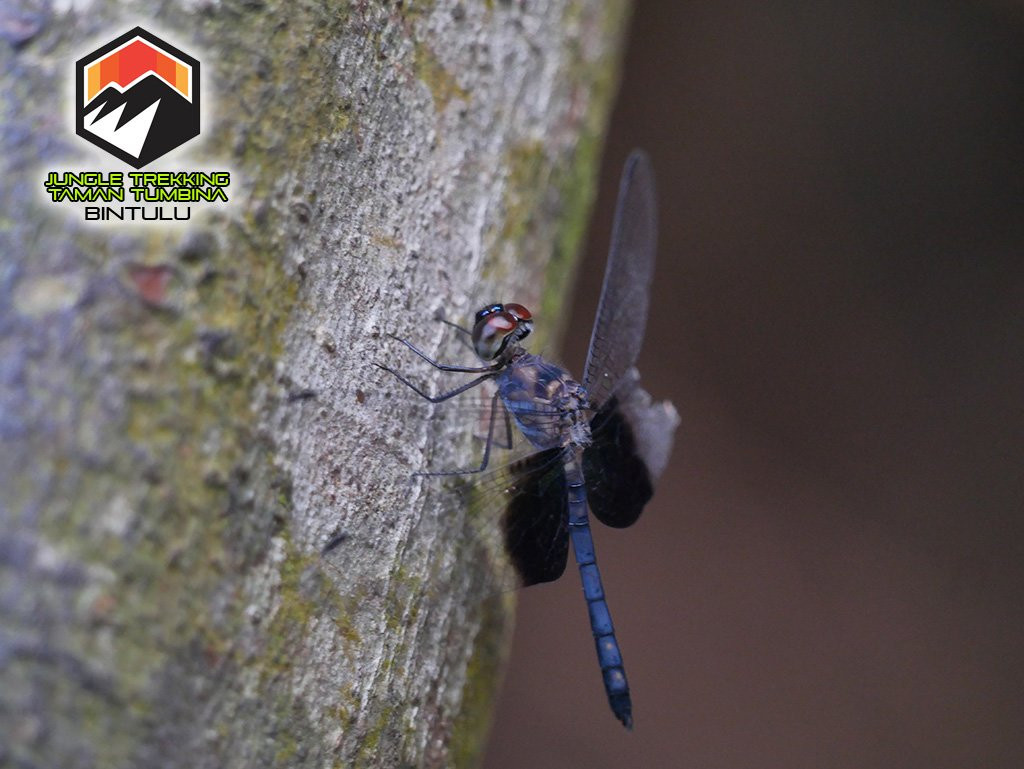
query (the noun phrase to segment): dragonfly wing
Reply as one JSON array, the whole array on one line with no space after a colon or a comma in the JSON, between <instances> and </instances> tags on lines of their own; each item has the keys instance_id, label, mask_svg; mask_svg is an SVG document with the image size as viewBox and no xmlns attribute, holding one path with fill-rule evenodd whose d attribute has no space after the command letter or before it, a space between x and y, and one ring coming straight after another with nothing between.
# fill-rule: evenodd
<instances>
[{"instance_id":1,"label":"dragonfly wing","mask_svg":"<svg viewBox=\"0 0 1024 769\"><path fill-rule=\"evenodd\" d=\"M618 528L625 528L635 523L653 493L654 486L664 469L672 446L674 432L679 420L676 410L669 401L654 403L648 393L640 387L637 369L630 369L614 395L600 408L590 422L594 442L584 451L583 461L590 509L603 524Z\"/></svg>"},{"instance_id":2,"label":"dragonfly wing","mask_svg":"<svg viewBox=\"0 0 1024 769\"><path fill-rule=\"evenodd\" d=\"M568 509L566 481L560 448L542 451L520 462L523 466L517 476L516 485L510 489L509 502L502 520L505 550L522 586L557 580L563 574L567 561L569 536L567 522Z\"/></svg>"},{"instance_id":3,"label":"dragonfly wing","mask_svg":"<svg viewBox=\"0 0 1024 769\"><path fill-rule=\"evenodd\" d=\"M407 395L401 392L387 401L387 407L398 409L410 424L423 419L445 425L450 432L471 434L482 447L486 438L492 413L494 389L488 382L480 387L442 404L431 404L410 391ZM499 398L493 435L495 448L507 449L524 445L529 454L537 451L526 443L504 403ZM524 405L519 408L519 413L541 429L547 425L558 426L564 419L563 415L555 408L541 404L531 408Z\"/></svg>"},{"instance_id":4,"label":"dragonfly wing","mask_svg":"<svg viewBox=\"0 0 1024 769\"><path fill-rule=\"evenodd\" d=\"M500 452L504 464L497 461L485 472L471 476L427 479L426 507L432 528L443 524L451 534L440 539L440 550L429 555L430 564L425 568L423 590L447 590L453 579L461 579L468 569L475 586L474 592L482 598L493 596L526 586L557 579L565 570L568 552L567 497L562 449L552 449L518 456L516 452ZM350 579L343 563L349 537L342 535L334 538L322 548L322 564L344 582Z\"/></svg>"},{"instance_id":5,"label":"dragonfly wing","mask_svg":"<svg viewBox=\"0 0 1024 769\"><path fill-rule=\"evenodd\" d=\"M562 448L553 448L528 455L486 472L473 481L456 483L449 488L451 502L463 510L467 521L465 544L488 562L489 593L495 593L557 579L564 571L568 555L567 495Z\"/></svg>"},{"instance_id":6,"label":"dragonfly wing","mask_svg":"<svg viewBox=\"0 0 1024 769\"><path fill-rule=\"evenodd\" d=\"M628 370L634 366L642 344L648 312L649 292L654 267L657 235L656 199L653 170L648 156L640 150L634 150L627 161L621 179L609 253L602 290L585 367L583 383L593 404L600 406L613 394Z\"/></svg>"}]
</instances>

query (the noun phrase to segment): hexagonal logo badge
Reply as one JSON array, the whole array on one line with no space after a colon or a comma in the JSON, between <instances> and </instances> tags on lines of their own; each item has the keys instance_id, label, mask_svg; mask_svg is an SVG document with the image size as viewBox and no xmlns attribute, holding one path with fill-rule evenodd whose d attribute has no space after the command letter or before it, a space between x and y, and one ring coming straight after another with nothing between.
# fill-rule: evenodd
<instances>
[{"instance_id":1,"label":"hexagonal logo badge","mask_svg":"<svg viewBox=\"0 0 1024 769\"><path fill-rule=\"evenodd\" d=\"M199 102L199 61L141 28L136 27L99 48L76 62L76 131L78 135L135 168L141 168L195 137L200 133Z\"/></svg>"}]
</instances>

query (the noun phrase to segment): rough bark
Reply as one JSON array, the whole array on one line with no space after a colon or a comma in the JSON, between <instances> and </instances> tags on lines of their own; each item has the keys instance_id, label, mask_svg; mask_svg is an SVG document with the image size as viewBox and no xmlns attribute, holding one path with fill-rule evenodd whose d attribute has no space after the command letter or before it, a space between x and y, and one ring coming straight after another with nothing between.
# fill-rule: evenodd
<instances>
[{"instance_id":1,"label":"rough bark","mask_svg":"<svg viewBox=\"0 0 1024 769\"><path fill-rule=\"evenodd\" d=\"M148 4L14 2L0 10L0 75L4 102L0 192L0 440L0 764L28 767L470 766L479 757L511 622L512 601L479 601L481 565L447 549L452 524L425 507L409 469L467 463L473 441L397 408L396 385L369 363L398 352L386 332L414 336L430 352L457 352L433 312L465 317L479 301L513 297L555 323L592 196L600 143L615 78L625 3L588 0L405 3L193 2ZM57 104L85 43L139 25L154 24L201 58L206 101L203 132L182 166L234 168L233 204L221 214L174 227L86 227L40 202L41 172L73 159L85 166L97 156L70 132ZM160 274L159 297L140 288L139 270ZM326 561L318 549L338 533L345 539ZM441 380L428 366L412 368L434 390Z\"/></svg>"}]
</instances>

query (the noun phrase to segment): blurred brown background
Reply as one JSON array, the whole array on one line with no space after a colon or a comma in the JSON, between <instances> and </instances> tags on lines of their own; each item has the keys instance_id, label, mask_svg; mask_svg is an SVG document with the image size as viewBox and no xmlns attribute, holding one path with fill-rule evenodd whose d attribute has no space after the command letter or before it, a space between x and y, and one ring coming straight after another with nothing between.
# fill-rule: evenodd
<instances>
[{"instance_id":1,"label":"blurred brown background","mask_svg":"<svg viewBox=\"0 0 1024 769\"><path fill-rule=\"evenodd\" d=\"M634 696L635 733L624 732L606 704L575 568L557 583L523 592L512 660L485 767L502 767L943 768L1024 766L1024 354L1024 9L1013 2L661 2L638 0L588 254L580 276L565 359L579 374L600 285L617 176L630 146L649 149L659 177L662 229L653 308L641 369L650 392L673 399L682 417L674 456L657 496L635 528L619 532L596 528L599 557Z\"/></svg>"}]
</instances>

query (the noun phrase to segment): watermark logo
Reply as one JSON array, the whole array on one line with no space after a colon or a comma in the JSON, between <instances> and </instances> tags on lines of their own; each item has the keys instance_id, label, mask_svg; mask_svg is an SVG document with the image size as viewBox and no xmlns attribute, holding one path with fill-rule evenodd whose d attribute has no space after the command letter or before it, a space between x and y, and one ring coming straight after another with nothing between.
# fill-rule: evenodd
<instances>
[{"instance_id":1,"label":"watermark logo","mask_svg":"<svg viewBox=\"0 0 1024 769\"><path fill-rule=\"evenodd\" d=\"M199 61L140 27L136 27L76 61L76 133L138 170L198 135L200 131L199 94Z\"/></svg>"},{"instance_id":2,"label":"watermark logo","mask_svg":"<svg viewBox=\"0 0 1024 769\"><path fill-rule=\"evenodd\" d=\"M195 214L216 210L219 205L228 203L231 174L228 170L201 168L161 168L162 162L140 171L200 135L200 60L137 25L74 62L74 118L76 134L118 160L105 159L101 167L47 169L41 181L47 200L66 211L79 213L83 221L107 223L132 222L172 223L190 220ZM117 160L137 170L121 170ZM73 75L69 61L68 76Z\"/></svg>"}]
</instances>

